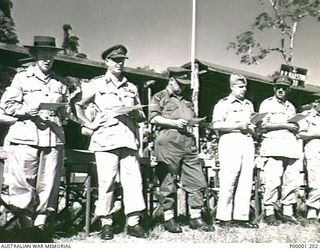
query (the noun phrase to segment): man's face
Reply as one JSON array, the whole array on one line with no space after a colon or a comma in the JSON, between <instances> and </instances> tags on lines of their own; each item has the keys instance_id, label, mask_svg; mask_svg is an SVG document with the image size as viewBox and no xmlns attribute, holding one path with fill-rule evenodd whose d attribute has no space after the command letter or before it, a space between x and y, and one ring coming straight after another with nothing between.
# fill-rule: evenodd
<instances>
[{"instance_id":1,"label":"man's face","mask_svg":"<svg viewBox=\"0 0 320 250\"><path fill-rule=\"evenodd\" d=\"M185 84L180 83L173 77L172 76L169 80L169 86L172 92L177 95L181 95L184 90L185 90L186 86Z\"/></svg>"},{"instance_id":2,"label":"man's face","mask_svg":"<svg viewBox=\"0 0 320 250\"><path fill-rule=\"evenodd\" d=\"M45 74L49 72L52 67L54 60L55 54L56 56L56 51L53 51L49 49L40 49L34 53L34 56L36 60L36 63L41 71Z\"/></svg>"},{"instance_id":3,"label":"man's face","mask_svg":"<svg viewBox=\"0 0 320 250\"><path fill-rule=\"evenodd\" d=\"M290 91L288 86L284 85L276 85L274 88L276 98L280 100L286 100L287 96L287 95L289 92Z\"/></svg>"},{"instance_id":4,"label":"man's face","mask_svg":"<svg viewBox=\"0 0 320 250\"><path fill-rule=\"evenodd\" d=\"M246 91L247 89L247 85L245 83L242 83L238 84L232 84L230 88L231 88L231 92L233 96L234 95L237 98L241 100L245 98Z\"/></svg>"},{"instance_id":5,"label":"man's face","mask_svg":"<svg viewBox=\"0 0 320 250\"><path fill-rule=\"evenodd\" d=\"M113 74L118 74L122 73L124 65L125 59L126 58L115 58L111 59L105 59L105 62L108 68L108 71L112 73Z\"/></svg>"}]
</instances>

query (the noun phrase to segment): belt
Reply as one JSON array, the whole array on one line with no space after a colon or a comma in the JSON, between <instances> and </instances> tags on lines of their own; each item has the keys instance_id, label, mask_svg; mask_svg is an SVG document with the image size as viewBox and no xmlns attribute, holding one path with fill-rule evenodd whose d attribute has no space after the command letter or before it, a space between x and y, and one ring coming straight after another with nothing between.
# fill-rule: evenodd
<instances>
[{"instance_id":1,"label":"belt","mask_svg":"<svg viewBox=\"0 0 320 250\"><path fill-rule=\"evenodd\" d=\"M187 131L186 129L182 130L178 129L163 129L161 130L165 130L177 132L184 135L189 136L193 136L193 130L191 131Z\"/></svg>"},{"instance_id":2,"label":"belt","mask_svg":"<svg viewBox=\"0 0 320 250\"><path fill-rule=\"evenodd\" d=\"M242 134L248 136L253 136L249 133L245 133L240 130L231 130L233 131L223 132L219 132L220 136L227 134Z\"/></svg>"}]
</instances>

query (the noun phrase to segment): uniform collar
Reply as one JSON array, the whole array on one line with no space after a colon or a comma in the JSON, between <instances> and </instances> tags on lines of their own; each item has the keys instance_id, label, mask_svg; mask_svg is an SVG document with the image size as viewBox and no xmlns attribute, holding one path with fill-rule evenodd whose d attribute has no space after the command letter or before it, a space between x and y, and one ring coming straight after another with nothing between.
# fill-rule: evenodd
<instances>
[{"instance_id":1,"label":"uniform collar","mask_svg":"<svg viewBox=\"0 0 320 250\"><path fill-rule=\"evenodd\" d=\"M232 103L236 102L243 103L247 103L246 99L241 100L237 98L233 95L230 93L228 97L227 97L230 102Z\"/></svg>"},{"instance_id":2,"label":"uniform collar","mask_svg":"<svg viewBox=\"0 0 320 250\"><path fill-rule=\"evenodd\" d=\"M119 79L114 75L108 71L107 71L105 75L106 82L108 83L112 82L118 89L120 87L127 82L127 78L123 76L121 80L119 82Z\"/></svg>"},{"instance_id":3,"label":"uniform collar","mask_svg":"<svg viewBox=\"0 0 320 250\"><path fill-rule=\"evenodd\" d=\"M283 101L279 99L275 96L273 96L273 99L277 102L286 106L288 105L288 101L287 100Z\"/></svg>"},{"instance_id":4,"label":"uniform collar","mask_svg":"<svg viewBox=\"0 0 320 250\"><path fill-rule=\"evenodd\" d=\"M52 75L50 74L46 75L42 72L41 71L37 65L32 65L30 66L26 69L26 73L27 77L33 77L33 76L37 78L45 83L46 83L51 79Z\"/></svg>"},{"instance_id":5,"label":"uniform collar","mask_svg":"<svg viewBox=\"0 0 320 250\"><path fill-rule=\"evenodd\" d=\"M169 89L169 85L166 89L166 91L169 97L175 97L179 99L183 99L184 97L182 95L178 95L174 94L170 88Z\"/></svg>"}]
</instances>

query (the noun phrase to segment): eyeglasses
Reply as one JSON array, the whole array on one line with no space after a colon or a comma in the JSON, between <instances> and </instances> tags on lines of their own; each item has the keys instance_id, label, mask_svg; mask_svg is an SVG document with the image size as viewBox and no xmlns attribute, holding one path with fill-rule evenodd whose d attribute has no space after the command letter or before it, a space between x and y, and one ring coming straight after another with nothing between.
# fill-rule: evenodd
<instances>
[{"instance_id":1,"label":"eyeglasses","mask_svg":"<svg viewBox=\"0 0 320 250\"><path fill-rule=\"evenodd\" d=\"M279 86L275 86L275 89L278 90L282 89L282 90L286 91L290 88L286 86L277 85Z\"/></svg>"}]
</instances>

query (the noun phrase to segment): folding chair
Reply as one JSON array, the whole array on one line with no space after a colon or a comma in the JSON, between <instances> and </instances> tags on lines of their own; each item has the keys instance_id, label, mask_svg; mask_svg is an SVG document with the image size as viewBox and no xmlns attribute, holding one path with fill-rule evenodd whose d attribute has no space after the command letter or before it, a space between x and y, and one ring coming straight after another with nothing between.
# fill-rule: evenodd
<instances>
[{"instance_id":1,"label":"folding chair","mask_svg":"<svg viewBox=\"0 0 320 250\"><path fill-rule=\"evenodd\" d=\"M90 230L91 220L92 196L93 187L92 183L96 177L96 167L94 153L87 150L71 149L67 149L65 153L65 164L64 162L65 171L66 185L65 189L66 195L66 209L70 209L71 205L76 201L82 206L77 212L75 212L73 220L77 219L85 209L85 232L88 237ZM75 174L80 174L78 173L86 174L84 180L75 176Z\"/></svg>"}]
</instances>

